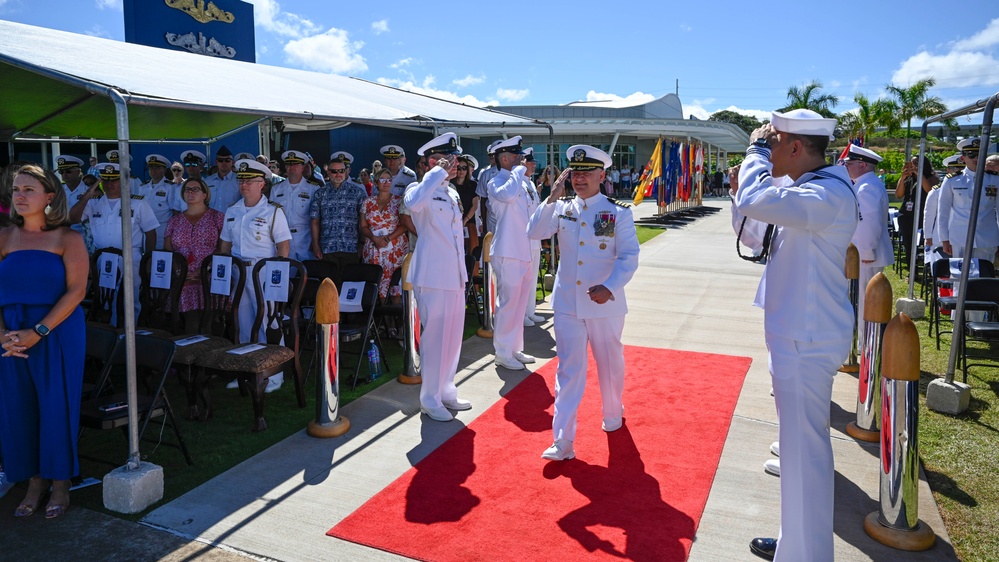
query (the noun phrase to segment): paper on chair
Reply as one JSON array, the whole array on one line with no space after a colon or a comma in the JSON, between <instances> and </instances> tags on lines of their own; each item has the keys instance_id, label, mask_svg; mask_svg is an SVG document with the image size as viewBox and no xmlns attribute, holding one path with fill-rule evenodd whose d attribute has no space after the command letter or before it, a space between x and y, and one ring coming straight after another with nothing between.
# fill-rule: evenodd
<instances>
[{"instance_id":1,"label":"paper on chair","mask_svg":"<svg viewBox=\"0 0 999 562\"><path fill-rule=\"evenodd\" d=\"M339 300L341 312L361 312L363 309L362 304L362 300L365 284L363 281L346 281L342 283L342 289Z\"/></svg>"},{"instance_id":2,"label":"paper on chair","mask_svg":"<svg viewBox=\"0 0 999 562\"><path fill-rule=\"evenodd\" d=\"M228 349L228 353L240 355L246 354L258 350L263 349L267 346L257 343L255 344L251 344L241 347L229 350Z\"/></svg>"},{"instance_id":3,"label":"paper on chair","mask_svg":"<svg viewBox=\"0 0 999 562\"><path fill-rule=\"evenodd\" d=\"M159 251L153 250L151 261L152 260L149 284L151 288L169 290L171 279L173 252Z\"/></svg>"},{"instance_id":4,"label":"paper on chair","mask_svg":"<svg viewBox=\"0 0 999 562\"><path fill-rule=\"evenodd\" d=\"M206 336L202 335L196 335L190 337L175 341L175 344L180 347L182 347L210 339Z\"/></svg>"}]
</instances>

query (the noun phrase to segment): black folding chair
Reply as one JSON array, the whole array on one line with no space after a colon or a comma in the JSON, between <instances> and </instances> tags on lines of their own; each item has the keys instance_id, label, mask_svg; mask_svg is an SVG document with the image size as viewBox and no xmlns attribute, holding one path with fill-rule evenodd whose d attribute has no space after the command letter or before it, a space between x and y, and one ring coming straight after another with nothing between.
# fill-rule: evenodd
<instances>
[{"instance_id":1,"label":"black folding chair","mask_svg":"<svg viewBox=\"0 0 999 562\"><path fill-rule=\"evenodd\" d=\"M342 267L341 276L340 295L344 292L345 284L349 282L360 282L364 284L360 304L363 309L359 312L352 312L341 310L339 329L341 344L357 342L358 346L357 352L358 360L351 389L356 388L361 367L366 357L366 345L370 340L374 340L380 351L381 358L386 370L390 370L388 364L374 318L374 312L378 297L378 285L382 276L382 266L375 264L353 264ZM352 354L342 345L340 349L341 355Z\"/></svg>"}]
</instances>

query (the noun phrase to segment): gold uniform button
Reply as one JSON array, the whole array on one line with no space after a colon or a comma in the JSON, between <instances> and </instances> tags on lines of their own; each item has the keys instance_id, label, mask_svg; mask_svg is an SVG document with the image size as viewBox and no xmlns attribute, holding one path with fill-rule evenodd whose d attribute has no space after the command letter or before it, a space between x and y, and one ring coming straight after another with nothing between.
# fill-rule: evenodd
<instances>
[{"instance_id":1,"label":"gold uniform button","mask_svg":"<svg viewBox=\"0 0 999 562\"><path fill-rule=\"evenodd\" d=\"M578 261L578 265L583 265L583 262L582 261Z\"/></svg>"},{"instance_id":2,"label":"gold uniform button","mask_svg":"<svg viewBox=\"0 0 999 562\"><path fill-rule=\"evenodd\" d=\"M583 221L581 224L581 227L585 227L586 225L585 221L584 223Z\"/></svg>"},{"instance_id":3,"label":"gold uniform button","mask_svg":"<svg viewBox=\"0 0 999 562\"><path fill-rule=\"evenodd\" d=\"M582 241L580 241L579 244L580 246L584 246L586 244Z\"/></svg>"},{"instance_id":4,"label":"gold uniform button","mask_svg":"<svg viewBox=\"0 0 999 562\"><path fill-rule=\"evenodd\" d=\"M581 281L577 280L577 285L581 285Z\"/></svg>"}]
</instances>

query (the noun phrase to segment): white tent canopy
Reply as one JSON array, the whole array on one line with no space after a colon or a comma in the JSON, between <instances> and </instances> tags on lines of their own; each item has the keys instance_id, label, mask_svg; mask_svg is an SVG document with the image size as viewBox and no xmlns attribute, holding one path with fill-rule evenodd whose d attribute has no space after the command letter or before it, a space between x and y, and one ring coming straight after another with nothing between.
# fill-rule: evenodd
<instances>
[{"instance_id":1,"label":"white tent canopy","mask_svg":"<svg viewBox=\"0 0 999 562\"><path fill-rule=\"evenodd\" d=\"M0 20L0 139L9 140L17 136L110 139L118 138L114 106L107 90L118 90L129 106L129 135L132 141L165 139L209 139L264 117L282 117L289 129L333 128L353 122L389 126L432 128L446 122L453 128L468 125L501 129L509 125L540 127L544 124L518 116L442 100L352 78L197 55L8 22Z\"/></svg>"}]
</instances>

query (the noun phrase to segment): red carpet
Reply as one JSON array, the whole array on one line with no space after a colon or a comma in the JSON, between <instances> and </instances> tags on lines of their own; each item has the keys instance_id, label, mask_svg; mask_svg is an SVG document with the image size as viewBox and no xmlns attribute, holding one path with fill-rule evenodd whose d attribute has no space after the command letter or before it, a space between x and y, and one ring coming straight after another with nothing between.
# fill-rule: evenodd
<instances>
[{"instance_id":1,"label":"red carpet","mask_svg":"<svg viewBox=\"0 0 999 562\"><path fill-rule=\"evenodd\" d=\"M595 363L591 356L586 394L579 409L574 461L546 462L539 455L552 442L551 427L556 360L528 377L504 398L328 532L332 536L418 559L440 561L633 560L686 561L716 469L739 393L750 364L749 358L626 346L625 427L613 433L603 433Z\"/></svg>"}]
</instances>

